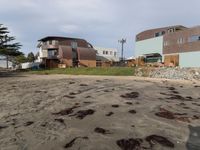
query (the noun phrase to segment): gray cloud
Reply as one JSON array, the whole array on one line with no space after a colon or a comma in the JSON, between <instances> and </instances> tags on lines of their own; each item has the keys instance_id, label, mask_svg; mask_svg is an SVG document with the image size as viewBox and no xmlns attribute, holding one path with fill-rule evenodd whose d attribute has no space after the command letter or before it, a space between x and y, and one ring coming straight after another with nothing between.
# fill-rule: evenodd
<instances>
[{"instance_id":1,"label":"gray cloud","mask_svg":"<svg viewBox=\"0 0 200 150\"><path fill-rule=\"evenodd\" d=\"M200 3L199 0L194 0L186 1L180 0L128 0L124 1L120 0L49 0L0 0L0 23L5 24L23 45L23 51L26 53L30 51L36 51L37 40L48 35L56 35L78 37L86 39L91 43L96 46L120 48L117 40L123 37L127 38L126 51L126 56L130 56L134 54L134 40L137 33L150 28L160 27L164 26L180 24L187 26L194 26L200 24L199 17L200 13L198 8Z\"/></svg>"}]
</instances>

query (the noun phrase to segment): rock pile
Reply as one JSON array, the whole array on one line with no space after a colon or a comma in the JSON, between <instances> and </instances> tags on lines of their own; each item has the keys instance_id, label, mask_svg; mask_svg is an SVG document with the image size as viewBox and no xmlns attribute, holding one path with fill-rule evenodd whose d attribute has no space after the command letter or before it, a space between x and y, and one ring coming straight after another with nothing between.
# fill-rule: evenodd
<instances>
[{"instance_id":1,"label":"rock pile","mask_svg":"<svg viewBox=\"0 0 200 150\"><path fill-rule=\"evenodd\" d=\"M150 70L149 77L156 78L174 79L181 80L200 80L200 68L156 68L151 71Z\"/></svg>"}]
</instances>

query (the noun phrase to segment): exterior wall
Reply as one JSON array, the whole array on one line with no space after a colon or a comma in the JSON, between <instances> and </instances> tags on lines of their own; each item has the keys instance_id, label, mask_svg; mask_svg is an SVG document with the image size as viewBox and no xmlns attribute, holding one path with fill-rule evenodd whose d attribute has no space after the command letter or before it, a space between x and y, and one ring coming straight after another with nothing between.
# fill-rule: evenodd
<instances>
[{"instance_id":1,"label":"exterior wall","mask_svg":"<svg viewBox=\"0 0 200 150\"><path fill-rule=\"evenodd\" d=\"M180 61L179 59L180 63L180 67L200 67L200 49L199 52L192 52L180 53Z\"/></svg>"},{"instance_id":2,"label":"exterior wall","mask_svg":"<svg viewBox=\"0 0 200 150\"><path fill-rule=\"evenodd\" d=\"M78 54L79 61L80 60L95 60L96 62L96 51L94 49L84 48L77 48Z\"/></svg>"},{"instance_id":3,"label":"exterior wall","mask_svg":"<svg viewBox=\"0 0 200 150\"><path fill-rule=\"evenodd\" d=\"M179 54L173 54L171 55L165 55L164 58L164 65L167 66L179 66Z\"/></svg>"},{"instance_id":4,"label":"exterior wall","mask_svg":"<svg viewBox=\"0 0 200 150\"><path fill-rule=\"evenodd\" d=\"M77 51L78 51L79 65L83 67L96 67L96 51L92 49L86 48L78 48Z\"/></svg>"},{"instance_id":5,"label":"exterior wall","mask_svg":"<svg viewBox=\"0 0 200 150\"><path fill-rule=\"evenodd\" d=\"M200 45L200 40L198 41L193 42L189 42L189 38L194 35L196 35L200 36L200 27L196 27L194 28L190 28L183 31L176 32L168 34L167 33L164 37L164 42L168 43L166 44L168 45L164 45L163 53L165 54L178 53L188 52L195 51L199 51ZM178 43L178 41L181 37L183 39L182 43Z\"/></svg>"},{"instance_id":6,"label":"exterior wall","mask_svg":"<svg viewBox=\"0 0 200 150\"><path fill-rule=\"evenodd\" d=\"M96 67L96 60L80 60L79 62L80 68L81 66L84 67Z\"/></svg>"},{"instance_id":7,"label":"exterior wall","mask_svg":"<svg viewBox=\"0 0 200 150\"><path fill-rule=\"evenodd\" d=\"M143 56L141 55L147 54L158 53L162 55L163 51L163 36L159 37L146 40L136 42L135 51L135 53L136 57Z\"/></svg>"},{"instance_id":8,"label":"exterior wall","mask_svg":"<svg viewBox=\"0 0 200 150\"><path fill-rule=\"evenodd\" d=\"M59 57L58 55L59 59L72 59L72 48L69 46L59 46Z\"/></svg>"},{"instance_id":9,"label":"exterior wall","mask_svg":"<svg viewBox=\"0 0 200 150\"><path fill-rule=\"evenodd\" d=\"M61 63L61 64L65 64L67 68L68 67L72 67L73 66L72 63L72 59L63 59Z\"/></svg>"}]
</instances>

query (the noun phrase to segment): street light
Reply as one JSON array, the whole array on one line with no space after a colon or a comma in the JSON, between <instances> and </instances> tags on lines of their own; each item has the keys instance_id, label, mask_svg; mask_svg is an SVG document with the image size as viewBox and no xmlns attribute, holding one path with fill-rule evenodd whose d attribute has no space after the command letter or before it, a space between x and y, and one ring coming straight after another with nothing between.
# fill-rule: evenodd
<instances>
[{"instance_id":1,"label":"street light","mask_svg":"<svg viewBox=\"0 0 200 150\"><path fill-rule=\"evenodd\" d=\"M123 38L117 42L121 43L122 47L121 52L121 60L123 63L124 59L124 44L126 43L126 39Z\"/></svg>"}]
</instances>

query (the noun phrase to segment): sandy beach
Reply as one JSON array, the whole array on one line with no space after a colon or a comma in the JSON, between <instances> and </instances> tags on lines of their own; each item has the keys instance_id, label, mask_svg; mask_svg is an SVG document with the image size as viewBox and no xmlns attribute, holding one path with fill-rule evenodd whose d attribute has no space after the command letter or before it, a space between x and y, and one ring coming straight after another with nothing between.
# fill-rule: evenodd
<instances>
[{"instance_id":1,"label":"sandy beach","mask_svg":"<svg viewBox=\"0 0 200 150\"><path fill-rule=\"evenodd\" d=\"M160 79L148 79L132 77L106 77L84 76L48 75L19 75L21 76L0 77L0 150L63 150L67 149L72 150L141 150L145 149L154 150L168 150L172 149L179 150L200 150L200 82L192 81L179 81Z\"/></svg>"}]
</instances>

